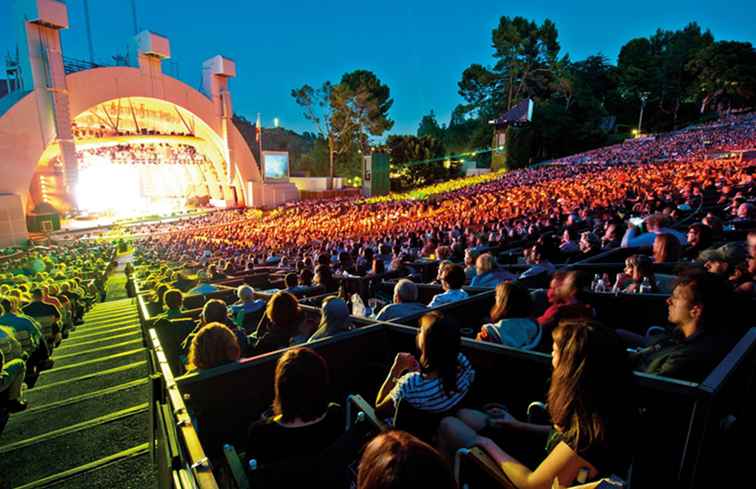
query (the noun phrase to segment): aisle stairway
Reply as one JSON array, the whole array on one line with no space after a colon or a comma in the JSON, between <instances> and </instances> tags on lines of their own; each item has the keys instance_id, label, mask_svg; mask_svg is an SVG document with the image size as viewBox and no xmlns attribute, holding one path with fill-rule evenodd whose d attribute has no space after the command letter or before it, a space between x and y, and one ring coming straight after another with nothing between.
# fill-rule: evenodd
<instances>
[{"instance_id":1,"label":"aisle stairway","mask_svg":"<svg viewBox=\"0 0 756 489\"><path fill-rule=\"evenodd\" d=\"M54 352L55 367L42 373L35 387L25 392L30 408L26 411L12 416L0 438L0 481L13 488L50 487L63 488L150 488L155 486L148 445L150 424L149 404L148 357L144 347L135 304L131 298L96 304L83 321Z\"/></svg>"}]
</instances>

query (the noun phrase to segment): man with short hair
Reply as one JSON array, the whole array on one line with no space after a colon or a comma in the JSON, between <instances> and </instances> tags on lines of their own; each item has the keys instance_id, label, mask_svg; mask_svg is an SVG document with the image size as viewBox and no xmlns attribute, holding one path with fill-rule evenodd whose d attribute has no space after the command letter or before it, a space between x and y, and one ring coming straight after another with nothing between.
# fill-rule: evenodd
<instances>
[{"instance_id":1,"label":"man with short hair","mask_svg":"<svg viewBox=\"0 0 756 489\"><path fill-rule=\"evenodd\" d=\"M22 310L24 314L35 319L40 318L54 318L51 330L51 334L57 346L60 340L59 336L61 332L60 323L62 317L60 312L55 306L43 302L43 294L41 289L36 288L31 291L32 298L32 302L24 307Z\"/></svg>"},{"instance_id":2,"label":"man with short hair","mask_svg":"<svg viewBox=\"0 0 756 489\"><path fill-rule=\"evenodd\" d=\"M407 279L400 279L394 287L393 299L393 303L383 307L376 317L376 320L382 321L386 321L419 313L425 312L428 308L424 305L417 302L418 294L417 284Z\"/></svg>"},{"instance_id":3,"label":"man with short hair","mask_svg":"<svg viewBox=\"0 0 756 489\"><path fill-rule=\"evenodd\" d=\"M463 269L460 265L454 264L449 264L441 271L440 279L444 292L435 295L427 306L430 308L436 307L441 305L466 299L469 297L468 293L462 289L465 279L465 274Z\"/></svg>"},{"instance_id":4,"label":"man with short hair","mask_svg":"<svg viewBox=\"0 0 756 489\"><path fill-rule=\"evenodd\" d=\"M161 318L172 319L179 318L184 315L183 306L183 293L177 289L169 289L163 293L163 303L167 309L166 311L156 317L156 319L163 319Z\"/></svg>"},{"instance_id":5,"label":"man with short hair","mask_svg":"<svg viewBox=\"0 0 756 489\"><path fill-rule=\"evenodd\" d=\"M693 382L702 382L724 356L733 342L723 332L716 329L717 321L722 319L722 312L726 310L730 290L723 279L710 273L697 272L684 274L679 278L671 296L667 299L668 309L668 319L675 327L672 333L662 335L636 355L635 362L637 368L646 373L672 377Z\"/></svg>"}]
</instances>

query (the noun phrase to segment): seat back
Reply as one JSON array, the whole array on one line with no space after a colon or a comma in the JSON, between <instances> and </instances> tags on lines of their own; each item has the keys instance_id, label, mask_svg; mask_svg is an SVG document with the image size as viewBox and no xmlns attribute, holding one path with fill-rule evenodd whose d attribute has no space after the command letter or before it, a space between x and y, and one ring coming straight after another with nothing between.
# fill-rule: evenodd
<instances>
[{"instance_id":1,"label":"seat back","mask_svg":"<svg viewBox=\"0 0 756 489\"><path fill-rule=\"evenodd\" d=\"M449 416L453 416L458 409L465 403L465 398L452 408L443 412L436 413L420 410L414 407L405 400L400 400L396 407L393 422L393 426L397 429L409 432L427 443L432 444L440 423L443 418Z\"/></svg>"},{"instance_id":2,"label":"seat back","mask_svg":"<svg viewBox=\"0 0 756 489\"><path fill-rule=\"evenodd\" d=\"M186 370L182 359L185 354L181 346L183 341L193 330L196 326L196 322L190 319L168 319L162 318L155 322L153 326L156 332L165 355L171 369L173 375L177 377L184 374Z\"/></svg>"},{"instance_id":3,"label":"seat back","mask_svg":"<svg viewBox=\"0 0 756 489\"><path fill-rule=\"evenodd\" d=\"M196 422L204 450L211 455L219 455L225 442L241 447L246 441L245 437L249 424L271 405L274 397L273 387L276 362L286 349L244 359L240 362L189 374L176 381ZM317 341L307 345L322 355L327 362L331 373L331 400L345 399L349 393L360 393L369 399L374 397L386 371L393 354L388 345L386 331L378 325L363 327L332 337Z\"/></svg>"},{"instance_id":4,"label":"seat back","mask_svg":"<svg viewBox=\"0 0 756 489\"><path fill-rule=\"evenodd\" d=\"M15 338L21 345L23 350L28 353L34 351L35 347L33 339L31 335L28 331L22 330L16 330L14 334Z\"/></svg>"},{"instance_id":5,"label":"seat back","mask_svg":"<svg viewBox=\"0 0 756 489\"><path fill-rule=\"evenodd\" d=\"M54 326L57 320L57 317L50 315L52 316L43 316L33 317L39 323L41 332L47 337L49 337L53 335Z\"/></svg>"}]
</instances>

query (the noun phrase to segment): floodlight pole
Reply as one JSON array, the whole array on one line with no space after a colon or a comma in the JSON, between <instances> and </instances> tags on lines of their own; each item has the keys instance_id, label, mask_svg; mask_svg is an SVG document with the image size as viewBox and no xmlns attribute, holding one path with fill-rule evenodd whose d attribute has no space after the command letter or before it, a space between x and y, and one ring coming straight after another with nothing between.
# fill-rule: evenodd
<instances>
[{"instance_id":1,"label":"floodlight pole","mask_svg":"<svg viewBox=\"0 0 756 489\"><path fill-rule=\"evenodd\" d=\"M133 24L134 35L136 35L139 33L137 19L137 13L135 0L131 0L131 5Z\"/></svg>"},{"instance_id":2,"label":"floodlight pole","mask_svg":"<svg viewBox=\"0 0 756 489\"><path fill-rule=\"evenodd\" d=\"M94 53L92 37L90 16L89 7L89 0L83 0L83 3L85 18L89 56L89 60L92 65L95 63L94 58Z\"/></svg>"},{"instance_id":3,"label":"floodlight pole","mask_svg":"<svg viewBox=\"0 0 756 489\"><path fill-rule=\"evenodd\" d=\"M648 97L649 93L647 92L643 92L640 94L641 106L638 125L638 135L642 134L642 125L644 110Z\"/></svg>"}]
</instances>

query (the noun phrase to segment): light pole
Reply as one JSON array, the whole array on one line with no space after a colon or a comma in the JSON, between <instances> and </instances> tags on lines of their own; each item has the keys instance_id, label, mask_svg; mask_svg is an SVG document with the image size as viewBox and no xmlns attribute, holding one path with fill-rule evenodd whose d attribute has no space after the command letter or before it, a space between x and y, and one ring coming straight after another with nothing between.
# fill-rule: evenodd
<instances>
[{"instance_id":1,"label":"light pole","mask_svg":"<svg viewBox=\"0 0 756 489\"><path fill-rule=\"evenodd\" d=\"M642 125L644 109L649 95L649 92L641 92L640 94L641 106L638 125L638 135L642 135Z\"/></svg>"}]
</instances>

